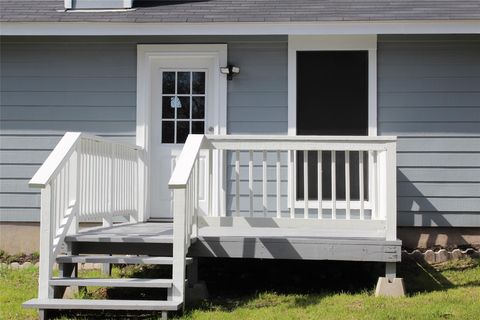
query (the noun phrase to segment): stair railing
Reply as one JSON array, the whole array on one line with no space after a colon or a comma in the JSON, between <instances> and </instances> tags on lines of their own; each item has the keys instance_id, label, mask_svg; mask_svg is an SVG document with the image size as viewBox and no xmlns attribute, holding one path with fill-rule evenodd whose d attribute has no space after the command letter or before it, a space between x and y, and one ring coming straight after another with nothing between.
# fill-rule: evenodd
<instances>
[{"instance_id":1,"label":"stair railing","mask_svg":"<svg viewBox=\"0 0 480 320\"><path fill-rule=\"evenodd\" d=\"M77 132L67 132L36 173L29 183L30 187L41 188L40 253L39 298L51 298L54 294L49 284L55 259L60 252L66 236L77 232L80 221L103 221L104 225L110 225L115 216L125 216L136 222L138 218L138 154L140 147L112 141L106 139Z\"/></svg>"},{"instance_id":2,"label":"stair railing","mask_svg":"<svg viewBox=\"0 0 480 320\"><path fill-rule=\"evenodd\" d=\"M192 239L196 237L198 231L197 220L199 208L199 158L200 150L206 148L207 144L207 140L204 135L189 134L178 160L169 182L169 188L173 190L173 212L174 216L173 223L174 228L173 233L173 269L172 273L173 285L170 290L169 295L173 301L179 301L183 302L185 297L185 287L186 255L191 243Z\"/></svg>"}]
</instances>

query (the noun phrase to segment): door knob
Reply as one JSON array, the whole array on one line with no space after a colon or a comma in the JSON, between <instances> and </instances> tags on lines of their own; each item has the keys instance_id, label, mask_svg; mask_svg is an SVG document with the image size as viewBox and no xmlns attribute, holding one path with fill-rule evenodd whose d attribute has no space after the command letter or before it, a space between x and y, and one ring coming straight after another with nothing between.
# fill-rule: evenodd
<instances>
[{"instance_id":1,"label":"door knob","mask_svg":"<svg viewBox=\"0 0 480 320\"><path fill-rule=\"evenodd\" d=\"M212 126L208 127L208 131L209 133L213 133L214 132L214 128L215 127Z\"/></svg>"}]
</instances>

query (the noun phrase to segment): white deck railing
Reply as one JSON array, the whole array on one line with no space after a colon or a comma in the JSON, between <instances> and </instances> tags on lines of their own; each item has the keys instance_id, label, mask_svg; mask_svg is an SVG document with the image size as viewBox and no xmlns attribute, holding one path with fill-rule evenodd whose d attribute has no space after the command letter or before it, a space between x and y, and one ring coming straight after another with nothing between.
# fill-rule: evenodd
<instances>
[{"instance_id":1,"label":"white deck railing","mask_svg":"<svg viewBox=\"0 0 480 320\"><path fill-rule=\"evenodd\" d=\"M309 225L308 218L314 228L324 220L336 221L348 229L365 227L369 224L383 229L380 233L388 240L396 240L396 137L334 136L214 136L190 135L182 151L169 184L174 193L174 289L176 298L183 299L184 292L185 258L191 239L196 233L199 204L198 194L206 194L208 205L204 211L206 216L219 217L225 216L272 217L285 226L303 220L302 226ZM199 169L201 149L208 149L208 160L203 162L204 170ZM316 195L309 195L310 178L316 183ZM297 186L302 182L304 193L303 198L297 195ZM228 175L234 179L229 189L226 180ZM308 174L311 167L316 168L316 174ZM342 181L337 176L337 166L342 175ZM323 191L328 187L330 193L327 197ZM336 193L343 188L342 198ZM328 155L328 163L324 163L324 155ZM303 175L303 181L299 180L298 174ZM247 187L242 190L241 185L246 183ZM326 167L330 175L325 176ZM346 237L351 234L337 234ZM200 187L207 189L201 193ZM288 187L281 186L287 182ZM352 189L356 195L352 196Z\"/></svg>"},{"instance_id":2,"label":"white deck railing","mask_svg":"<svg viewBox=\"0 0 480 320\"><path fill-rule=\"evenodd\" d=\"M114 216L125 216L136 222L138 216L138 175L137 162L139 147L129 145L112 141L98 137L76 132L67 132L29 183L30 187L41 188L41 224L39 294L39 298L48 298L51 294L48 282L51 276L53 265L63 243L65 236L78 230L78 222L83 221L94 221L103 220L104 225L111 225Z\"/></svg>"}]
</instances>

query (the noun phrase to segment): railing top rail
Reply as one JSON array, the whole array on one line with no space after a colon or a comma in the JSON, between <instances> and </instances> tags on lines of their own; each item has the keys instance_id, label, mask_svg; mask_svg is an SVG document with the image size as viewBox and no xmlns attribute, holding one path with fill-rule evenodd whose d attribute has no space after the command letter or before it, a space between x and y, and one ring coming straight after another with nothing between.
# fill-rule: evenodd
<instances>
[{"instance_id":1,"label":"railing top rail","mask_svg":"<svg viewBox=\"0 0 480 320\"><path fill-rule=\"evenodd\" d=\"M273 150L281 151L294 150L334 150L339 151L343 150L360 151L377 151L386 150L388 143L396 143L396 137L386 136L316 136L258 135L228 135L218 136L208 135L207 138L213 148L224 150Z\"/></svg>"},{"instance_id":2,"label":"railing top rail","mask_svg":"<svg viewBox=\"0 0 480 320\"><path fill-rule=\"evenodd\" d=\"M206 139L204 135L194 134L190 134L187 139L179 157L178 158L175 168L171 176L169 183L169 188L174 189L185 188L188 182L191 173L194 167L198 154L201 149L206 147Z\"/></svg>"},{"instance_id":3,"label":"railing top rail","mask_svg":"<svg viewBox=\"0 0 480 320\"><path fill-rule=\"evenodd\" d=\"M87 139L107 143L121 145L136 150L142 149L141 147L115 141L79 132L66 132L65 134L48 157L29 182L29 187L40 188L44 188L56 175L73 153L78 142L82 139Z\"/></svg>"}]
</instances>

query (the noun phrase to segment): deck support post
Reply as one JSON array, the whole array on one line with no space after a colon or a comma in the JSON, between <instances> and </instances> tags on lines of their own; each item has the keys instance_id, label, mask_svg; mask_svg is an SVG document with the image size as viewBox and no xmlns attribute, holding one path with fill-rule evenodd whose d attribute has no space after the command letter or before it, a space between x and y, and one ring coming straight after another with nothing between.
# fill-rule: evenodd
<instances>
[{"instance_id":1,"label":"deck support post","mask_svg":"<svg viewBox=\"0 0 480 320\"><path fill-rule=\"evenodd\" d=\"M385 275L388 280L391 281L396 278L396 262L386 262L385 265Z\"/></svg>"}]
</instances>

